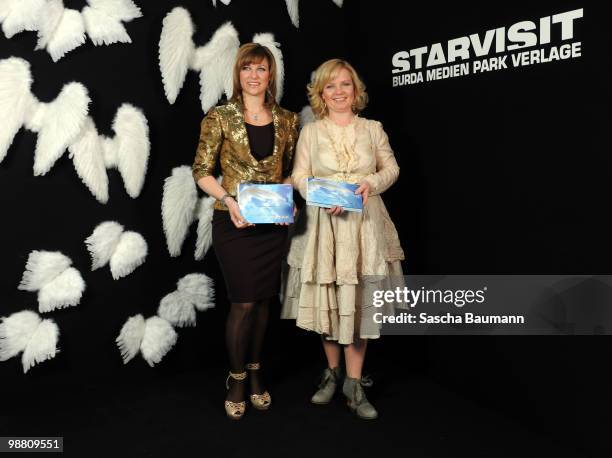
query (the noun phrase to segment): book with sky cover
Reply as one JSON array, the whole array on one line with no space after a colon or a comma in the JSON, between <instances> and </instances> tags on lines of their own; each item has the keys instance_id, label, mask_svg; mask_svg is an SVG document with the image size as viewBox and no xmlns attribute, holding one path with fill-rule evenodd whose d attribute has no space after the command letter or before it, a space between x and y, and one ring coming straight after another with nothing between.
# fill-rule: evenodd
<instances>
[{"instance_id":1,"label":"book with sky cover","mask_svg":"<svg viewBox=\"0 0 612 458\"><path fill-rule=\"evenodd\" d=\"M262 184L240 183L238 187L237 200L242 214L246 221L253 224L276 223L293 223L293 187L289 184Z\"/></svg>"},{"instance_id":2,"label":"book with sky cover","mask_svg":"<svg viewBox=\"0 0 612 458\"><path fill-rule=\"evenodd\" d=\"M339 206L348 211L354 211L361 212L363 208L362 196L354 193L359 185L344 182L315 178L308 178L307 183L307 204L326 208L330 208L334 206Z\"/></svg>"}]
</instances>

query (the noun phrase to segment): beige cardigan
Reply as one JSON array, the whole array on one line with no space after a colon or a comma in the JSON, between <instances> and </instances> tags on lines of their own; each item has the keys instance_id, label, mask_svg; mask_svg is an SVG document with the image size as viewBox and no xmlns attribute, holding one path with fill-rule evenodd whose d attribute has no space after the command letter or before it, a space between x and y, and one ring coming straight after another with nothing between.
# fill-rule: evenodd
<instances>
[{"instance_id":1,"label":"beige cardigan","mask_svg":"<svg viewBox=\"0 0 612 458\"><path fill-rule=\"evenodd\" d=\"M366 119L356 116L348 126L341 127L326 119L307 124L301 132L296 151L292 176L293 182L305 199L306 197L306 178L313 177L331 179L353 183L359 183L365 178L371 186L370 195L377 195L388 189L399 177L399 168L385 132L380 122Z\"/></svg>"}]
</instances>

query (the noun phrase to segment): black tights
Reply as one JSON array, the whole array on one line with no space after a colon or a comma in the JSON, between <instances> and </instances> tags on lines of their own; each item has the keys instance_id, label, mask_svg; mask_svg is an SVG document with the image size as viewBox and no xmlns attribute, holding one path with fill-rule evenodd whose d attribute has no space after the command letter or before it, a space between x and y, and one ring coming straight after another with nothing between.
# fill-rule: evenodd
<instances>
[{"instance_id":1,"label":"black tights","mask_svg":"<svg viewBox=\"0 0 612 458\"><path fill-rule=\"evenodd\" d=\"M231 373L240 373L244 371L247 363L261 362L261 353L269 314L268 299L262 301L242 303L232 303L226 324L226 345L229 359ZM227 400L236 402L245 400L245 383L230 378ZM263 393L264 389L261 377L261 370L250 370L248 374L252 393L257 394Z\"/></svg>"}]
</instances>

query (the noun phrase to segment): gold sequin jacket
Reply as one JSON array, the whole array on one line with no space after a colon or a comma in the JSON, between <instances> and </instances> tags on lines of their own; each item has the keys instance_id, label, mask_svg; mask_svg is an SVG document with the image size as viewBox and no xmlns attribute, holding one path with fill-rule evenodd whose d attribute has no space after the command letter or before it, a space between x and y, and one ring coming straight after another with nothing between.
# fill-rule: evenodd
<instances>
[{"instance_id":1,"label":"gold sequin jacket","mask_svg":"<svg viewBox=\"0 0 612 458\"><path fill-rule=\"evenodd\" d=\"M237 101L231 101L225 105L216 107L210 110L201 123L201 130L198 147L192 168L193 176L196 182L203 177L212 175L218 160L220 160L221 173L223 177L221 185L231 196L236 196L238 184L244 182L282 183L283 177L290 176L293 156L298 134L298 115L275 105L271 108L275 134L273 154L257 162L251 153L242 109ZM227 210L225 205L218 201L214 205L214 209Z\"/></svg>"}]
</instances>

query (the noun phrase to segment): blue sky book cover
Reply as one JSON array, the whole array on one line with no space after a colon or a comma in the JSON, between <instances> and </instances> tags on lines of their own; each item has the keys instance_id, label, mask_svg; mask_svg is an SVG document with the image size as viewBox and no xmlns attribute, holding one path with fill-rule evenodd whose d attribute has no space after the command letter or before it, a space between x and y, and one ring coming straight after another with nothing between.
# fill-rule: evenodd
<instances>
[{"instance_id":1,"label":"blue sky book cover","mask_svg":"<svg viewBox=\"0 0 612 458\"><path fill-rule=\"evenodd\" d=\"M243 217L250 223L256 224L273 223L293 223L293 187L289 184L260 184L240 183L238 189L238 203Z\"/></svg>"},{"instance_id":2,"label":"blue sky book cover","mask_svg":"<svg viewBox=\"0 0 612 458\"><path fill-rule=\"evenodd\" d=\"M307 204L327 208L335 206L340 206L348 211L363 211L362 196L353 194L359 185L354 184L317 178L309 178L307 182Z\"/></svg>"}]
</instances>

